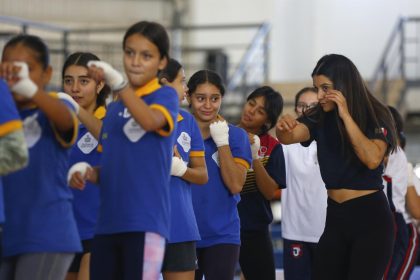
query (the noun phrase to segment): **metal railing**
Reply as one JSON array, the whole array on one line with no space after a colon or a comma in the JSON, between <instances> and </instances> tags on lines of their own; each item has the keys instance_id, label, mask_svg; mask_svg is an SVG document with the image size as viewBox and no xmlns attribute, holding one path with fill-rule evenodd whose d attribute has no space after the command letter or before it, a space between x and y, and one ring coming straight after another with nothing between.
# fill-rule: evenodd
<instances>
[{"instance_id":1,"label":"metal railing","mask_svg":"<svg viewBox=\"0 0 420 280\"><path fill-rule=\"evenodd\" d=\"M230 78L227 85L227 91L234 91L248 85L254 86L256 84L261 84L267 82L268 74L268 56L270 24L264 23L259 28L257 33L256 33L242 59ZM254 73L262 73L259 75Z\"/></svg>"},{"instance_id":2,"label":"metal railing","mask_svg":"<svg viewBox=\"0 0 420 280\"><path fill-rule=\"evenodd\" d=\"M397 90L397 96L395 101L395 105L399 110L403 106L408 89L415 87L420 87L420 32L420 18L416 17L401 17L392 31L378 65L371 80L370 85L371 89L386 103L390 104L390 93Z\"/></svg>"},{"instance_id":3,"label":"metal railing","mask_svg":"<svg viewBox=\"0 0 420 280\"><path fill-rule=\"evenodd\" d=\"M227 95L233 92L240 93L238 101L244 100L249 88L267 81L268 73L268 49L270 25L266 23L251 23L246 24L203 25L199 26L177 26L176 28L168 27L171 38L172 48L182 62L188 76L199 69L215 67L224 76L227 87ZM52 83L54 87L59 88L61 84L60 70L66 57L74 51L90 51L112 64L118 69L123 70L121 44L123 35L127 27L114 27L83 29L73 29L6 16L0 16L0 48L13 35L20 33L29 33L37 35L44 39L50 48L51 58L51 63L54 69L54 73ZM225 61L219 61L222 65L209 64L209 58L216 53L225 57Z\"/></svg>"}]
</instances>

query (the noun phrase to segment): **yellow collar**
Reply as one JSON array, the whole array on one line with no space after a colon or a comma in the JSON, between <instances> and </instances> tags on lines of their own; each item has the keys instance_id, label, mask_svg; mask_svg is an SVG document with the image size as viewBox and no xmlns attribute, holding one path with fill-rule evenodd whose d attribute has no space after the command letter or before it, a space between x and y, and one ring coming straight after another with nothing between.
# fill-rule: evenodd
<instances>
[{"instance_id":1,"label":"yellow collar","mask_svg":"<svg viewBox=\"0 0 420 280\"><path fill-rule=\"evenodd\" d=\"M101 106L97 108L94 113L94 117L95 117L100 120L104 118L106 113L106 110L104 106Z\"/></svg>"},{"instance_id":2,"label":"yellow collar","mask_svg":"<svg viewBox=\"0 0 420 280\"><path fill-rule=\"evenodd\" d=\"M161 87L161 86L159 83L157 78L156 78L152 80L145 85L139 88L135 91L136 96L141 97L152 93Z\"/></svg>"},{"instance_id":3,"label":"yellow collar","mask_svg":"<svg viewBox=\"0 0 420 280\"><path fill-rule=\"evenodd\" d=\"M177 118L177 122L179 122L183 120L184 119L182 115L180 114L178 114Z\"/></svg>"}]
</instances>

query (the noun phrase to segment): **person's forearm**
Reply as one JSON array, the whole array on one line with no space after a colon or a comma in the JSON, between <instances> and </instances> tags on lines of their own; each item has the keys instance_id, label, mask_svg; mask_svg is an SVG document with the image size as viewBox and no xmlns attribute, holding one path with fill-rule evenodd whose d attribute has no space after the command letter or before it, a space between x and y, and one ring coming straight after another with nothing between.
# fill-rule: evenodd
<instances>
[{"instance_id":1,"label":"person's forearm","mask_svg":"<svg viewBox=\"0 0 420 280\"><path fill-rule=\"evenodd\" d=\"M407 209L411 216L416 219L420 219L420 196L418 196L414 186L409 186L407 189L406 199L406 203Z\"/></svg>"},{"instance_id":2,"label":"person's forearm","mask_svg":"<svg viewBox=\"0 0 420 280\"><path fill-rule=\"evenodd\" d=\"M89 113L84 109L80 107L78 117L81 122L96 139L99 140L100 133L102 128L102 120L97 119L96 117Z\"/></svg>"},{"instance_id":3,"label":"person's forearm","mask_svg":"<svg viewBox=\"0 0 420 280\"><path fill-rule=\"evenodd\" d=\"M354 150L358 158L370 169L376 169L383 160L386 150L386 144L384 141L375 139L376 140L372 140L366 137L354 121L350 115L348 115L342 119L351 143Z\"/></svg>"},{"instance_id":4,"label":"person's forearm","mask_svg":"<svg viewBox=\"0 0 420 280\"><path fill-rule=\"evenodd\" d=\"M207 170L205 166L203 167L187 168L187 169L186 173L181 178L191 183L201 185L206 184L208 180Z\"/></svg>"},{"instance_id":5,"label":"person's forearm","mask_svg":"<svg viewBox=\"0 0 420 280\"><path fill-rule=\"evenodd\" d=\"M298 123L296 123L294 127L286 125L288 124L279 122L276 127L276 136L280 143L285 144L290 144L302 142L306 141L310 139L310 134L308 129L305 125Z\"/></svg>"},{"instance_id":6,"label":"person's forearm","mask_svg":"<svg viewBox=\"0 0 420 280\"><path fill-rule=\"evenodd\" d=\"M278 184L274 181L274 180L268 173L260 160L256 159L257 160L253 160L253 168L255 175L256 183L257 187L259 190L267 200L271 200L275 198L276 192L279 188Z\"/></svg>"},{"instance_id":7,"label":"person's forearm","mask_svg":"<svg viewBox=\"0 0 420 280\"><path fill-rule=\"evenodd\" d=\"M61 132L68 132L74 129L74 117L69 108L62 102L57 98L52 97L48 94L42 92L38 92L32 99L32 100L38 107L47 117L52 123L57 130Z\"/></svg>"},{"instance_id":8,"label":"person's forearm","mask_svg":"<svg viewBox=\"0 0 420 280\"><path fill-rule=\"evenodd\" d=\"M127 108L131 115L138 124L146 131L155 131L164 127L167 122L162 113L152 109L140 98L136 96L133 88L128 86L119 92L119 95L124 104Z\"/></svg>"},{"instance_id":9,"label":"person's forearm","mask_svg":"<svg viewBox=\"0 0 420 280\"><path fill-rule=\"evenodd\" d=\"M246 168L243 166L235 162L233 157L229 146L222 146L218 148L220 169L223 181L231 193L234 194L240 193L242 189L246 179Z\"/></svg>"}]
</instances>

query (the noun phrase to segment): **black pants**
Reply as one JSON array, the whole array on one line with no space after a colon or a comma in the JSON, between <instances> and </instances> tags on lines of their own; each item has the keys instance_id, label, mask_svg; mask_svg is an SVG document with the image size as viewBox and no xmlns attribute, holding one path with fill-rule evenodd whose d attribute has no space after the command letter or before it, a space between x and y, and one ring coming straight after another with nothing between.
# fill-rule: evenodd
<instances>
[{"instance_id":1,"label":"black pants","mask_svg":"<svg viewBox=\"0 0 420 280\"><path fill-rule=\"evenodd\" d=\"M283 238L283 255L284 277L285 280L308 280L312 279L312 273L315 253L317 247L317 243L305 242L306 241L291 240Z\"/></svg>"},{"instance_id":2,"label":"black pants","mask_svg":"<svg viewBox=\"0 0 420 280\"><path fill-rule=\"evenodd\" d=\"M390 209L385 194L381 191L377 192L341 203L328 199L326 226L318 244L314 265L314 279L332 279L371 280L382 279L388 263L392 254L394 238L394 226Z\"/></svg>"},{"instance_id":3,"label":"black pants","mask_svg":"<svg viewBox=\"0 0 420 280\"><path fill-rule=\"evenodd\" d=\"M275 269L273 247L270 234L268 228L266 230L250 231L241 230L241 241L240 256L239 260L241 268L246 280L275 280Z\"/></svg>"}]
</instances>

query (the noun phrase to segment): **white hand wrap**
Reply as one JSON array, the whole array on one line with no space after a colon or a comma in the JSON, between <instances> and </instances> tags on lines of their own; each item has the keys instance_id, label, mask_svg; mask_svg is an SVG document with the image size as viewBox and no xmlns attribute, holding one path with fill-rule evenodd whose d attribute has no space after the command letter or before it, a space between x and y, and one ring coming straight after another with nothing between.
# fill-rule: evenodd
<instances>
[{"instance_id":1,"label":"white hand wrap","mask_svg":"<svg viewBox=\"0 0 420 280\"><path fill-rule=\"evenodd\" d=\"M65 93L61 92L58 92L57 94L60 99L66 100L70 103L71 103L74 108L77 115L79 114L80 107L78 103L69 95Z\"/></svg>"},{"instance_id":2,"label":"white hand wrap","mask_svg":"<svg viewBox=\"0 0 420 280\"><path fill-rule=\"evenodd\" d=\"M258 159L259 159L259 155L258 153L260 149L260 138L256 135L254 135L254 142L251 146L252 158L253 160Z\"/></svg>"},{"instance_id":3,"label":"white hand wrap","mask_svg":"<svg viewBox=\"0 0 420 280\"><path fill-rule=\"evenodd\" d=\"M229 145L229 127L226 121L216 121L218 122L211 123L210 126L210 133L213 140L216 144L217 147L226 146L224 145Z\"/></svg>"},{"instance_id":4,"label":"white hand wrap","mask_svg":"<svg viewBox=\"0 0 420 280\"><path fill-rule=\"evenodd\" d=\"M171 166L171 170L170 174L173 176L176 176L181 177L185 174L187 170L187 166L183 160L181 158L173 156Z\"/></svg>"},{"instance_id":5,"label":"white hand wrap","mask_svg":"<svg viewBox=\"0 0 420 280\"><path fill-rule=\"evenodd\" d=\"M67 176L67 184L69 184L72 177L74 173L79 172L81 173L82 177L84 177L88 168L92 168L90 164L86 162L79 162L70 167Z\"/></svg>"},{"instance_id":6,"label":"white hand wrap","mask_svg":"<svg viewBox=\"0 0 420 280\"><path fill-rule=\"evenodd\" d=\"M89 61L88 63L88 67L93 66L100 68L104 71L105 79L106 83L110 86L113 91L119 91L124 88L127 84L127 82L124 78L122 74L116 70L109 64L103 61Z\"/></svg>"},{"instance_id":7,"label":"white hand wrap","mask_svg":"<svg viewBox=\"0 0 420 280\"><path fill-rule=\"evenodd\" d=\"M33 97L38 90L38 88L36 84L30 79L28 65L24 62L14 62L14 65L21 67L18 73L19 81L15 84L12 86L11 91L19 95L29 99Z\"/></svg>"}]
</instances>

